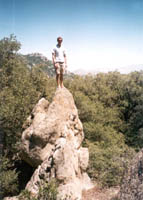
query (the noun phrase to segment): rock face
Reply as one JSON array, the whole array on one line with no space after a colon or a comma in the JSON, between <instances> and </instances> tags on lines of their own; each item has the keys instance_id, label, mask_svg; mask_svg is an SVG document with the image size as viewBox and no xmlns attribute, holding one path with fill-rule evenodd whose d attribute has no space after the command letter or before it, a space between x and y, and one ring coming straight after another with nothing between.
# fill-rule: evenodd
<instances>
[{"instance_id":1,"label":"rock face","mask_svg":"<svg viewBox=\"0 0 143 200\"><path fill-rule=\"evenodd\" d=\"M124 178L123 183L120 190L119 197L120 200L143 200L143 148L135 157L131 163L131 164Z\"/></svg>"},{"instance_id":2,"label":"rock face","mask_svg":"<svg viewBox=\"0 0 143 200\"><path fill-rule=\"evenodd\" d=\"M25 129L22 135L22 145L21 149L22 153L21 155L23 160L24 160L36 169L30 181L27 183L26 188L28 190L35 196L36 196L39 190L39 186L41 185L43 180L49 181L53 177L60 183L58 189L58 199L64 198L72 200L80 200L82 195L83 190L89 189L93 186L86 172L89 156L88 149L80 146L82 142L84 137L83 128L78 116L78 113L71 93L65 88L61 89L57 89L53 100L51 104L49 105L48 101L43 98L40 100L33 110L30 117L29 117L24 125Z\"/></svg>"}]
</instances>

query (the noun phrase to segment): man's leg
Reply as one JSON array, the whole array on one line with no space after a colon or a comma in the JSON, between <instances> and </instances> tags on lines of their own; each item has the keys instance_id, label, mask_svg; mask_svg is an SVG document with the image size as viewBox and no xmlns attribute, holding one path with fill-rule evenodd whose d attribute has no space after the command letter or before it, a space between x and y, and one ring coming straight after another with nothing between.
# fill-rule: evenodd
<instances>
[{"instance_id":1,"label":"man's leg","mask_svg":"<svg viewBox=\"0 0 143 200\"><path fill-rule=\"evenodd\" d=\"M63 73L60 73L60 85L62 89L64 87L63 82Z\"/></svg>"},{"instance_id":2,"label":"man's leg","mask_svg":"<svg viewBox=\"0 0 143 200\"><path fill-rule=\"evenodd\" d=\"M60 88L60 68L59 63L57 63L55 64L56 72L56 80L58 88Z\"/></svg>"},{"instance_id":3,"label":"man's leg","mask_svg":"<svg viewBox=\"0 0 143 200\"><path fill-rule=\"evenodd\" d=\"M65 68L64 69L64 65L63 63L60 69L60 85L62 89L64 87L63 82L63 76Z\"/></svg>"},{"instance_id":4,"label":"man's leg","mask_svg":"<svg viewBox=\"0 0 143 200\"><path fill-rule=\"evenodd\" d=\"M60 88L60 74L56 74L56 80L58 88Z\"/></svg>"}]
</instances>

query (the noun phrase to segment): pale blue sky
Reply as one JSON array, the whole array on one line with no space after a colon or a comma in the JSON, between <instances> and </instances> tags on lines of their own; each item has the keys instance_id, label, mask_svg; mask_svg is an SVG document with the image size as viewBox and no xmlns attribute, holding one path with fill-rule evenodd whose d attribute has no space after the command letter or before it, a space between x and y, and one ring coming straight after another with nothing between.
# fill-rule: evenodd
<instances>
[{"instance_id":1,"label":"pale blue sky","mask_svg":"<svg viewBox=\"0 0 143 200\"><path fill-rule=\"evenodd\" d=\"M142 65L136 68L136 64L142 64L143 64L143 0L63 0L16 0L0 0L0 39L13 33L17 36L17 38L22 44L21 52L25 54L35 52L41 53L51 59L51 50L56 43L56 38L61 35L64 39L63 44L67 50L69 70L75 70L79 68L90 70L101 71L118 70L122 72L128 72L132 70L138 70L142 69ZM129 64L133 67L128 68Z\"/></svg>"}]
</instances>

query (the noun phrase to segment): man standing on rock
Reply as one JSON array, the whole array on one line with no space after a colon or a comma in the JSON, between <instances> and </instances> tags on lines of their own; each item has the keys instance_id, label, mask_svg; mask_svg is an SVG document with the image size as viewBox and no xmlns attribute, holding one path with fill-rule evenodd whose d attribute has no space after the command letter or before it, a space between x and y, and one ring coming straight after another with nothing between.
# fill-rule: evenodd
<instances>
[{"instance_id":1,"label":"man standing on rock","mask_svg":"<svg viewBox=\"0 0 143 200\"><path fill-rule=\"evenodd\" d=\"M65 49L62 45L63 38L62 37L58 37L57 40L58 44L56 46L52 51L52 59L53 63L56 73L56 79L58 88L63 88L63 75L65 72L66 67L67 69L67 62Z\"/></svg>"}]
</instances>

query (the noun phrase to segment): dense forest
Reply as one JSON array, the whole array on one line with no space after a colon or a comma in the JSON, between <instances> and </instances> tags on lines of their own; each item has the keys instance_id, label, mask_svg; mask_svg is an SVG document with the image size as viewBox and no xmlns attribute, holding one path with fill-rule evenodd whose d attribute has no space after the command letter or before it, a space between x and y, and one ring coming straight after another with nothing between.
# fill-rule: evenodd
<instances>
[{"instance_id":1,"label":"dense forest","mask_svg":"<svg viewBox=\"0 0 143 200\"><path fill-rule=\"evenodd\" d=\"M88 173L92 179L103 187L108 187L120 185L126 169L135 153L143 147L143 71L136 71L129 74L121 74L118 71L106 73L99 73L95 75L80 76L71 74L67 75L64 81L65 85L73 95L79 113L79 117L83 124L85 136L83 145L89 148L90 156L90 160L88 169ZM20 158L21 135L23 130L23 124L40 98L45 97L50 103L56 88L56 83L53 69L51 61L47 60L37 60L37 57L31 56L25 56L18 53L21 45L12 34L9 38L4 38L0 40L0 140L1 162L0 169L1 191L1 196L10 196L17 195L24 187L27 180L22 176L23 172L23 166L26 166Z\"/></svg>"}]
</instances>

